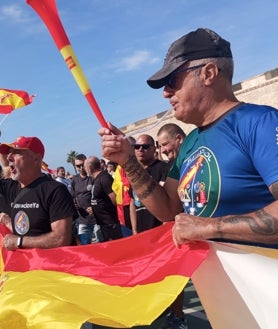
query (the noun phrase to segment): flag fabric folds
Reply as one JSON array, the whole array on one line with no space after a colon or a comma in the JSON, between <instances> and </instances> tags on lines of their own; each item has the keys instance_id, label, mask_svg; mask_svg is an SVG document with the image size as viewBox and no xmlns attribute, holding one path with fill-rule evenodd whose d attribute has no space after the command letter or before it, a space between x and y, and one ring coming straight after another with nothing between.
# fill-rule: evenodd
<instances>
[{"instance_id":1,"label":"flag fabric folds","mask_svg":"<svg viewBox=\"0 0 278 329\"><path fill-rule=\"evenodd\" d=\"M277 306L278 302L278 250L237 244L198 241L183 245L180 249L175 247L172 241L171 230L173 223L169 223L137 235L115 241L85 246L67 247L44 250L36 249L9 251L1 247L0 270L2 274L0 282L0 328L16 328L49 329L55 327L66 329L78 329L86 321L104 326L120 328L151 324L175 299L191 278L211 325L215 329L263 329L276 328L278 320ZM4 226L0 224L0 234L5 235Z\"/></svg>"},{"instance_id":2,"label":"flag fabric folds","mask_svg":"<svg viewBox=\"0 0 278 329\"><path fill-rule=\"evenodd\" d=\"M14 110L23 107L32 103L34 96L35 95L29 96L29 94L25 91L18 90L2 89L0 87L0 113L3 114L8 114L12 112Z\"/></svg>"},{"instance_id":3,"label":"flag fabric folds","mask_svg":"<svg viewBox=\"0 0 278 329\"><path fill-rule=\"evenodd\" d=\"M175 300L177 295L183 290L189 279L208 254L209 248L207 242L193 242L178 248L173 245L171 230L172 222L131 237L103 243L90 245L58 248L45 250L41 249L19 249L13 252L1 247L3 263L0 296L0 328L28 328L41 329L58 327L77 329L86 321L106 326L122 328L150 324Z\"/></svg>"}]
</instances>

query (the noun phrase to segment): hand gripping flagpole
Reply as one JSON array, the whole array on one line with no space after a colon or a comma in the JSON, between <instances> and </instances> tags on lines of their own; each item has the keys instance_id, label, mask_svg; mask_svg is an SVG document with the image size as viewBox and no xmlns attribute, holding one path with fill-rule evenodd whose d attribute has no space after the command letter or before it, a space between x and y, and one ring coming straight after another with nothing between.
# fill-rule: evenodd
<instances>
[{"instance_id":1,"label":"hand gripping flagpole","mask_svg":"<svg viewBox=\"0 0 278 329\"><path fill-rule=\"evenodd\" d=\"M27 4L30 5L43 21L48 29L56 45L65 61L66 64L71 72L79 87L92 109L102 127L107 127L107 124L99 107L92 92L84 74L79 64L69 40L59 17L58 12L56 5L55 0L26 0Z\"/></svg>"}]
</instances>

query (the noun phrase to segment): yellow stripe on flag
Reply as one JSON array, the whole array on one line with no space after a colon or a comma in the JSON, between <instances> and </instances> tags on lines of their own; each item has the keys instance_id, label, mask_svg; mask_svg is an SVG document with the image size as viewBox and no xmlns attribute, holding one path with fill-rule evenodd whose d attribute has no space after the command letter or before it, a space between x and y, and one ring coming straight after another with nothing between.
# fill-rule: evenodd
<instances>
[{"instance_id":1,"label":"yellow stripe on flag","mask_svg":"<svg viewBox=\"0 0 278 329\"><path fill-rule=\"evenodd\" d=\"M58 272L37 270L22 273L10 272L6 273L7 278L0 294L0 328L18 328L23 329L27 328L38 329L79 329L82 323L88 321L99 325L120 328L141 325L148 325L160 315L162 309L166 309L176 298L190 279L182 276L170 276L159 282L131 287L124 287L107 285L83 276L77 276Z\"/></svg>"},{"instance_id":2,"label":"yellow stripe on flag","mask_svg":"<svg viewBox=\"0 0 278 329\"><path fill-rule=\"evenodd\" d=\"M0 291L0 328L25 329L48 329L52 328L79 329L83 322L92 322L100 325L120 328L151 324L176 298L179 293L183 290L189 278L208 254L208 244L203 242L192 242L177 249L173 243L171 229L174 223L170 222L156 228L128 238L92 245L65 247L49 249L18 249L14 251L8 251L3 247L1 251L5 267L2 276L2 281ZM0 223L0 244L1 236L5 236L4 227Z\"/></svg>"},{"instance_id":3,"label":"yellow stripe on flag","mask_svg":"<svg viewBox=\"0 0 278 329\"><path fill-rule=\"evenodd\" d=\"M30 96L27 92L20 90L0 89L0 113L5 114L7 114L14 110L25 106L31 103L33 99L34 96Z\"/></svg>"}]
</instances>

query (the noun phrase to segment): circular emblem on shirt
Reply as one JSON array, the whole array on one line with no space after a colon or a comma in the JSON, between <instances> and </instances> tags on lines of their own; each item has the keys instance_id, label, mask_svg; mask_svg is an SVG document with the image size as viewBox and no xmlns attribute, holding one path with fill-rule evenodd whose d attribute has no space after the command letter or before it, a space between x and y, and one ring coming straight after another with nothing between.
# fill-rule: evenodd
<instances>
[{"instance_id":1,"label":"circular emblem on shirt","mask_svg":"<svg viewBox=\"0 0 278 329\"><path fill-rule=\"evenodd\" d=\"M213 215L217 207L220 193L220 177L218 165L215 157L212 151L205 147L200 147L193 153L189 157L184 160L180 173L181 173L178 190L179 196L183 204L185 212L198 216L209 217Z\"/></svg>"},{"instance_id":2,"label":"circular emblem on shirt","mask_svg":"<svg viewBox=\"0 0 278 329\"><path fill-rule=\"evenodd\" d=\"M19 211L15 216L14 221L15 230L19 235L23 235L27 233L28 232L30 227L30 223L28 215L23 211Z\"/></svg>"}]
</instances>

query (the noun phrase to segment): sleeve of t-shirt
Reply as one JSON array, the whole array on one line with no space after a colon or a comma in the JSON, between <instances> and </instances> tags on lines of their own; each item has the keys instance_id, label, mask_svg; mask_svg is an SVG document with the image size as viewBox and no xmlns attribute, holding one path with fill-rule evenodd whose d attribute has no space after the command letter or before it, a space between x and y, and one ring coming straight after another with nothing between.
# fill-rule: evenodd
<instances>
[{"instance_id":1,"label":"sleeve of t-shirt","mask_svg":"<svg viewBox=\"0 0 278 329\"><path fill-rule=\"evenodd\" d=\"M71 216L75 213L75 209L72 196L71 195L67 188L64 184L59 184L54 190L49 201L49 211L50 221L53 222L57 221L57 220Z\"/></svg>"},{"instance_id":2,"label":"sleeve of t-shirt","mask_svg":"<svg viewBox=\"0 0 278 329\"><path fill-rule=\"evenodd\" d=\"M252 131L249 132L248 144L247 145L249 153L252 158L253 163L260 175L263 179L267 186L269 186L278 180L278 110L274 110L265 113L261 116L259 118L254 125Z\"/></svg>"},{"instance_id":3,"label":"sleeve of t-shirt","mask_svg":"<svg viewBox=\"0 0 278 329\"><path fill-rule=\"evenodd\" d=\"M113 181L113 177L109 174L105 175L104 174L101 178L101 183L103 190L104 191L106 195L108 195L113 192L112 187Z\"/></svg>"}]
</instances>

